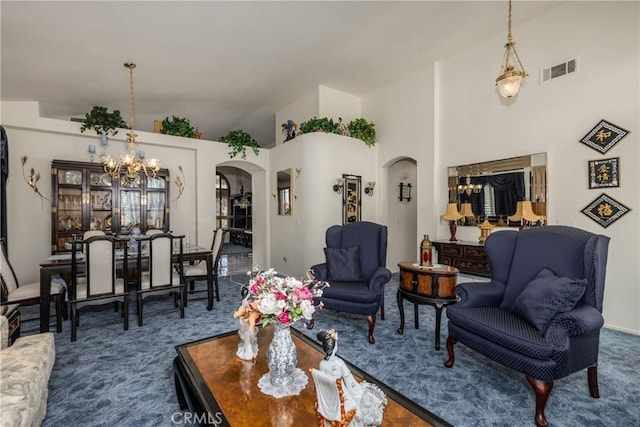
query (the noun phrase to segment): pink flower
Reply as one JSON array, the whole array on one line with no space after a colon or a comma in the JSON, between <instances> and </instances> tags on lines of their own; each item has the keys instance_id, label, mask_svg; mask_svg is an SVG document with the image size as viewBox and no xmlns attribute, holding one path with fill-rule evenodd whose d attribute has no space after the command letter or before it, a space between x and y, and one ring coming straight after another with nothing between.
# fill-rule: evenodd
<instances>
[{"instance_id":1,"label":"pink flower","mask_svg":"<svg viewBox=\"0 0 640 427\"><path fill-rule=\"evenodd\" d=\"M294 298L297 298L303 300L312 298L312 294L307 287L303 287L299 288L294 288L293 290L293 294Z\"/></svg>"},{"instance_id":2,"label":"pink flower","mask_svg":"<svg viewBox=\"0 0 640 427\"><path fill-rule=\"evenodd\" d=\"M276 291L275 294L277 300L287 300L287 298L288 298L286 294L280 291Z\"/></svg>"},{"instance_id":3,"label":"pink flower","mask_svg":"<svg viewBox=\"0 0 640 427\"><path fill-rule=\"evenodd\" d=\"M289 312L285 311L284 311L278 316L278 320L284 325L289 325L290 323L290 317Z\"/></svg>"}]
</instances>

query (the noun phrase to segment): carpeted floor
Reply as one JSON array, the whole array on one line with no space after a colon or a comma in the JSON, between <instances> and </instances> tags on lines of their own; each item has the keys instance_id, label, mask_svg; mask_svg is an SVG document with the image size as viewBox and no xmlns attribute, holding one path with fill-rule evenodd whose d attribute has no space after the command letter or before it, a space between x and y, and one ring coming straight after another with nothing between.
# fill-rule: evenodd
<instances>
[{"instance_id":1,"label":"carpeted floor","mask_svg":"<svg viewBox=\"0 0 640 427\"><path fill-rule=\"evenodd\" d=\"M56 361L49 385L49 398L45 426L172 426L172 414L179 411L174 392L172 366L176 345L236 329L232 314L240 300L238 284L223 277L220 283L221 299L209 313L205 308L205 301L190 301L184 319L179 318L178 310L153 316L149 314L153 308L171 308L171 300L158 300L145 307L145 325L138 328L135 307L131 309L130 329L124 332L121 323L91 328L85 326L94 319L118 316L110 305L82 315L77 343L70 342L69 323L65 322L63 333L56 335ZM304 332L313 337L319 329L336 328L340 334L339 355L360 367L413 400L456 426L533 426L534 396L524 377L493 362L461 345L456 346L456 364L451 370L443 367L447 350L435 351L433 340L434 309L427 306L420 307L420 329L413 328L410 304L406 303L408 323L403 336L396 333L399 318L396 301L397 277L386 288L386 320L378 320L375 331L376 345L366 343L367 324L361 317L327 311L317 313L315 330ZM640 426L640 337L609 330L602 330L599 371L600 399L592 399L588 393L586 371L572 375L556 382L545 411L551 426ZM446 316L443 315L442 342L446 340ZM237 276L239 281L247 281L245 276ZM260 349L259 357L264 357L265 349ZM228 360L220 357L220 364Z\"/></svg>"}]
</instances>

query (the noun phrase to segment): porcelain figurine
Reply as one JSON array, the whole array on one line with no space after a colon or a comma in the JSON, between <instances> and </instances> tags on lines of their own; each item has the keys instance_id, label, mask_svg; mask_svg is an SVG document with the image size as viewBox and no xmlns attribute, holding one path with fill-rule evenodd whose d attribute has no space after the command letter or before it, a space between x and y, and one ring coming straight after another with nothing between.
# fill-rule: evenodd
<instances>
[{"instance_id":1,"label":"porcelain figurine","mask_svg":"<svg viewBox=\"0 0 640 427\"><path fill-rule=\"evenodd\" d=\"M387 401L386 395L379 387L366 381L358 382L354 377L342 359L336 356L338 337L338 333L332 329L327 331L322 330L317 334L317 338L322 345L325 353L325 358L319 363L319 370L328 374L336 378L342 378L343 387L343 391L347 399L351 399L355 402L356 410L356 415L349 423L349 427L372 426L377 426L382 424L383 416Z\"/></svg>"}]
</instances>

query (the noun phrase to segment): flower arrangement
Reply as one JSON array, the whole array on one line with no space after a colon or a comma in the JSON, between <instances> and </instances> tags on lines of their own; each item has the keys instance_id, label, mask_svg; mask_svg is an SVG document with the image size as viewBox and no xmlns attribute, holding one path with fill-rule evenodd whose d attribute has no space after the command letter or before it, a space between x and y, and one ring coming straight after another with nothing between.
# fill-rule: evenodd
<instances>
[{"instance_id":1,"label":"flower arrangement","mask_svg":"<svg viewBox=\"0 0 640 427\"><path fill-rule=\"evenodd\" d=\"M248 309L258 313L263 327L276 320L286 327L301 319L311 320L316 309L313 298L322 296L322 289L329 285L325 282L317 281L307 272L308 280L299 280L293 277L284 277L278 276L276 271L272 269L261 271L254 269L250 274L248 301Z\"/></svg>"}]
</instances>

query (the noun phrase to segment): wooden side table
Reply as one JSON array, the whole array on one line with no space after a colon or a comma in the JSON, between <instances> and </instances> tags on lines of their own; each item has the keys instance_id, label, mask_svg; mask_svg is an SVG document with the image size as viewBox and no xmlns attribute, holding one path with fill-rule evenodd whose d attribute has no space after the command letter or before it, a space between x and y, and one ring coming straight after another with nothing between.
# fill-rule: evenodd
<instances>
[{"instance_id":1,"label":"wooden side table","mask_svg":"<svg viewBox=\"0 0 640 427\"><path fill-rule=\"evenodd\" d=\"M400 271L399 287L397 293L397 299L401 321L398 333L403 334L405 320L403 300L406 299L414 303L414 320L415 328L419 329L418 318L418 305L430 305L436 308L435 341L435 349L440 350L440 332L442 309L446 306L457 302L458 298L455 292L455 288L457 280L458 269L445 265L437 265L433 267L421 267L417 264L409 262L402 262L398 264Z\"/></svg>"}]
</instances>

